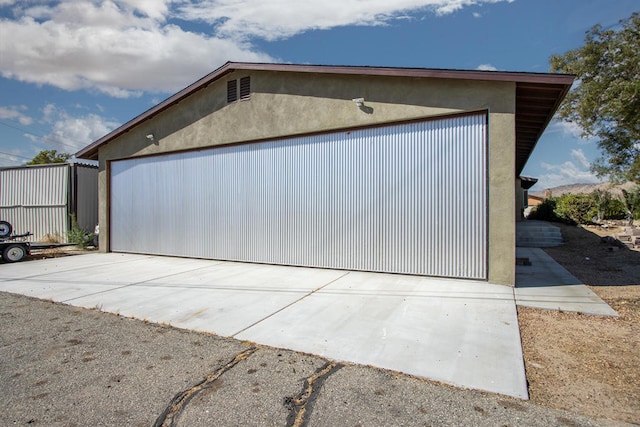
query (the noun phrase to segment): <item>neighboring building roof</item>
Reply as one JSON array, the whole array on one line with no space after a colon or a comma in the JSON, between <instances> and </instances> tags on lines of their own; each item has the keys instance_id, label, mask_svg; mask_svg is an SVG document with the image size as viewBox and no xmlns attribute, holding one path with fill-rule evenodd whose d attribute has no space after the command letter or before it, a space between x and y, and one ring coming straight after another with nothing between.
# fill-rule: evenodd
<instances>
[{"instance_id":1,"label":"neighboring building roof","mask_svg":"<svg viewBox=\"0 0 640 427\"><path fill-rule=\"evenodd\" d=\"M539 179L530 177L520 176L521 184L521 188L527 190L529 189L539 181L537 180Z\"/></svg>"},{"instance_id":2,"label":"neighboring building roof","mask_svg":"<svg viewBox=\"0 0 640 427\"><path fill-rule=\"evenodd\" d=\"M574 76L559 74L466 70L348 66L305 65L260 63L245 63L227 62L226 64L101 138L76 153L76 157L97 160L99 147L111 141L141 123L153 117L228 74L238 70L247 70L354 75L475 80L484 81L500 81L516 83L516 174L521 172L538 140L573 83Z\"/></svg>"}]
</instances>

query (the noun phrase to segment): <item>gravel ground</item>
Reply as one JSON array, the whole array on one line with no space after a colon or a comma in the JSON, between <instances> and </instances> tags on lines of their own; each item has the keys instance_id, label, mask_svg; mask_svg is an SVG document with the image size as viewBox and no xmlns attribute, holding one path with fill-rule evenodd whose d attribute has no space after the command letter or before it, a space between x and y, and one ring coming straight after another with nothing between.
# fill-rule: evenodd
<instances>
[{"instance_id":1,"label":"gravel ground","mask_svg":"<svg viewBox=\"0 0 640 427\"><path fill-rule=\"evenodd\" d=\"M6 293L0 293L0 385L5 393L0 408L3 425L81 426L86 425L117 426L181 425L190 426L229 425L317 426L338 425L364 426L385 425L467 425L594 426L625 425L618 422L597 419L502 396L456 388L371 367L341 364L307 354L259 346L250 343L148 323L119 316Z\"/></svg>"},{"instance_id":2,"label":"gravel ground","mask_svg":"<svg viewBox=\"0 0 640 427\"><path fill-rule=\"evenodd\" d=\"M86 425L122 426L173 425L344 425L363 426L386 425L563 425L567 426L618 425L640 422L640 251L612 250L599 237L611 231L561 226L566 245L546 251L611 305L622 316L618 319L519 307L519 320L531 397L529 402L496 395L461 389L370 367L339 364L319 357L158 325L105 313L0 292L0 387L6 392L0 410L3 425L81 426ZM74 255L83 251L69 249L37 252L30 259Z\"/></svg>"}]
</instances>

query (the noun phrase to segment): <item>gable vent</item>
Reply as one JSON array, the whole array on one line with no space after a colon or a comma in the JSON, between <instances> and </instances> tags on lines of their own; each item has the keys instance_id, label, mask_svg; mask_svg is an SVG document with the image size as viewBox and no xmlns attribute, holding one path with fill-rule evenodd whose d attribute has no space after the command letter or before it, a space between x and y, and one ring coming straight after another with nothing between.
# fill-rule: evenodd
<instances>
[{"instance_id":1,"label":"gable vent","mask_svg":"<svg viewBox=\"0 0 640 427\"><path fill-rule=\"evenodd\" d=\"M251 93L250 84L250 77L248 76L240 79L240 100L246 100L250 99L250 91Z\"/></svg>"},{"instance_id":2,"label":"gable vent","mask_svg":"<svg viewBox=\"0 0 640 427\"><path fill-rule=\"evenodd\" d=\"M237 80L231 80L227 82L227 103L231 103L236 101L238 99L237 94Z\"/></svg>"}]
</instances>

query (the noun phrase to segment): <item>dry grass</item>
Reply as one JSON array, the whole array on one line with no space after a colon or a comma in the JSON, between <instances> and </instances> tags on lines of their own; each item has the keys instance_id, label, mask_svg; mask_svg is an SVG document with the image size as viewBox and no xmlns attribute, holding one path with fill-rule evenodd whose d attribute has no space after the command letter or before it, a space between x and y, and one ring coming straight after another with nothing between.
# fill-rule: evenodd
<instances>
[{"instance_id":1,"label":"dry grass","mask_svg":"<svg viewBox=\"0 0 640 427\"><path fill-rule=\"evenodd\" d=\"M52 243L50 244L58 243L62 243L65 241L64 240L60 234L56 233L48 233L38 241L42 243Z\"/></svg>"}]
</instances>

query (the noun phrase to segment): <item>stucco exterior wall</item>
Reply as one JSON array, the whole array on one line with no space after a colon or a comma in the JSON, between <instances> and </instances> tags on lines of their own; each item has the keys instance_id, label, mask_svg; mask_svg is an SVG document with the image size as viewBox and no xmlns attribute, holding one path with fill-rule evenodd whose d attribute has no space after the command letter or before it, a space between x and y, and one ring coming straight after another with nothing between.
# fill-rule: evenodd
<instances>
[{"instance_id":1,"label":"stucco exterior wall","mask_svg":"<svg viewBox=\"0 0 640 427\"><path fill-rule=\"evenodd\" d=\"M108 250L109 223L108 164L111 160L272 138L377 124L486 109L489 113L489 282L513 285L515 278L515 83L421 78L363 76L254 71L250 72L235 72L125 133L99 150L100 168L99 188L100 200L101 250ZM251 100L226 104L226 81L251 76ZM365 97L365 106L359 109L351 99ZM154 134L153 142L146 138L147 134Z\"/></svg>"}]
</instances>

